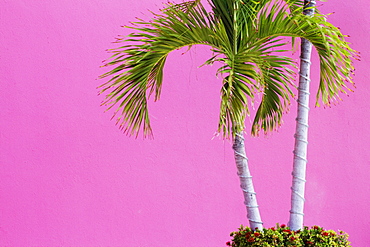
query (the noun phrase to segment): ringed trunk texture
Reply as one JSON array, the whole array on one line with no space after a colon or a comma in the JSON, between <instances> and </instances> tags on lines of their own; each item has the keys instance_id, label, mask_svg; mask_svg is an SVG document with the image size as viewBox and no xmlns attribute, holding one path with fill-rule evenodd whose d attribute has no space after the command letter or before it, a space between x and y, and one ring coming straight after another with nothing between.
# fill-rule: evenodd
<instances>
[{"instance_id":1,"label":"ringed trunk texture","mask_svg":"<svg viewBox=\"0 0 370 247\"><path fill-rule=\"evenodd\" d=\"M288 225L291 230L297 230L303 228L304 208L304 204L305 200L304 196L305 192L307 155L308 137L308 130L309 100L310 71L311 59L312 44L305 39L301 39L301 44L300 67L299 78L297 116L296 120L295 145L293 153L294 153L293 170L292 174L291 201L290 219ZM313 8L317 3L313 0L309 1L305 0L304 2L305 6L304 13L306 15L312 15L315 13Z\"/></svg>"},{"instance_id":2,"label":"ringed trunk texture","mask_svg":"<svg viewBox=\"0 0 370 247\"><path fill-rule=\"evenodd\" d=\"M248 160L245 149L243 133L237 133L233 141L233 146L235 161L236 161L237 171L240 181L240 186L243 192L244 199L244 203L246 207L247 211L247 217L249 221L250 226L253 230L257 228L263 230L263 224L261 220L260 214L257 202L256 195L253 184L252 177L249 170L248 164Z\"/></svg>"}]
</instances>

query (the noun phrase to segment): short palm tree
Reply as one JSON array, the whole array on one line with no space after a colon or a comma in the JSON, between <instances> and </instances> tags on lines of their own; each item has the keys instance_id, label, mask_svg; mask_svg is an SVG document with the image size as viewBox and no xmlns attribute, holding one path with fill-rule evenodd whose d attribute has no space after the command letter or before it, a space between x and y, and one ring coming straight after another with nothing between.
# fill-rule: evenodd
<instances>
[{"instance_id":1,"label":"short palm tree","mask_svg":"<svg viewBox=\"0 0 370 247\"><path fill-rule=\"evenodd\" d=\"M124 45L110 51L114 54L106 65L116 66L110 71L102 75L110 80L101 86L103 92L107 94L104 104L111 108L116 108L115 114L117 123L124 132L130 135L137 135L142 129L144 136L150 136L152 132L148 111L148 97L153 94L156 101L160 98L163 75L163 68L169 53L180 48L201 44L209 46L214 55L204 63L211 64L217 61L223 64L217 71L223 76L218 130L225 138L232 137L234 153L249 222L252 229L263 227L245 151L243 133L245 129L245 119L249 112L250 102L256 102L258 106L251 129L252 134L256 135L261 129L266 132L277 128L281 123L282 115L287 109L293 95L292 90L295 64L292 59L283 55L289 49L284 46L287 42L283 36L296 38L301 37L310 41L316 48L322 61L339 60L339 66L328 65L322 68L321 75L324 86L338 79L346 78L349 71L346 66L350 58L351 52L338 30L326 22L323 16L308 17L302 14L299 8L299 1L288 0L284 2L265 0L208 0L213 10L209 13L199 0L168 5L159 14L155 14L150 21L137 21L130 27L136 31L118 41ZM261 96L257 103L256 94Z\"/></svg>"}]
</instances>

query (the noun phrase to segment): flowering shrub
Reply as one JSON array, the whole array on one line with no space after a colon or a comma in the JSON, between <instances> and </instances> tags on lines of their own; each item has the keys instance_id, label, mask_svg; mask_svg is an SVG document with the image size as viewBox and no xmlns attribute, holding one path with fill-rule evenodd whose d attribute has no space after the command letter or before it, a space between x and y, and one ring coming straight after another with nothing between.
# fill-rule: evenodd
<instances>
[{"instance_id":1,"label":"flowering shrub","mask_svg":"<svg viewBox=\"0 0 370 247\"><path fill-rule=\"evenodd\" d=\"M294 247L340 247L351 246L348 240L348 234L341 231L338 233L332 230L325 230L318 226L309 227L305 226L302 230L292 231L285 225L277 225L276 227L260 230L253 230L250 228L241 226L237 231L230 234L233 240L226 243L227 246L238 247L277 247L283 247L287 246Z\"/></svg>"}]
</instances>

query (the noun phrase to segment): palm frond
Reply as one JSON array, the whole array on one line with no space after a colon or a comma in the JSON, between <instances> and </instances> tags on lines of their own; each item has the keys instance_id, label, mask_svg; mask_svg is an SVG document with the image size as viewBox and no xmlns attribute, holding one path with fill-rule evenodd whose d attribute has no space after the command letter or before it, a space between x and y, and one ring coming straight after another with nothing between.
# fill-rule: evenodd
<instances>
[{"instance_id":1,"label":"palm frond","mask_svg":"<svg viewBox=\"0 0 370 247\"><path fill-rule=\"evenodd\" d=\"M264 85L261 102L256 113L252 126L252 135L258 135L260 130L264 130L265 133L274 130L281 125L283 113L287 111L290 104L290 100L294 94L291 90L292 84L295 72L291 69L295 66L291 59L283 56L275 56L270 54L270 55L265 56L261 69L262 77L264 81L263 85Z\"/></svg>"},{"instance_id":2,"label":"palm frond","mask_svg":"<svg viewBox=\"0 0 370 247\"><path fill-rule=\"evenodd\" d=\"M163 69L167 56L172 51L187 46L198 44L217 44L218 41L214 38L213 21L212 16L208 14L202 5L197 1L193 1L178 5L168 4L161 14L155 14L154 18L148 22L141 21L135 22L133 26L128 28L136 30L125 38L119 41L119 43L128 44L112 50L113 55L107 65L116 66L115 68L101 76L102 78L113 76L110 80L101 86L101 92L108 92L106 99L103 104L108 106L108 108L117 107L115 114L117 116L117 123L124 131L130 135L138 134L139 130L143 129L145 136L151 135L151 131L150 122L148 116L147 99L151 94L155 94L155 100L159 100L163 78Z\"/></svg>"},{"instance_id":3,"label":"palm frond","mask_svg":"<svg viewBox=\"0 0 370 247\"><path fill-rule=\"evenodd\" d=\"M357 51L353 50L345 40L345 36L341 33L339 29L326 21L326 16L321 14L316 14L313 16L307 16L300 13L287 14L285 7L280 7L277 5L270 10L264 9L259 14L258 22L259 31L255 35L261 39L270 37L270 38L282 36L297 37L304 38L310 41L317 50L320 60L320 85L317 97L317 104L321 101L325 104L330 104L332 100L340 99L340 92L352 91L348 86L353 83L352 78L354 68L351 62L358 57ZM255 39L251 35L250 40ZM261 41L257 41L254 45Z\"/></svg>"}]
</instances>

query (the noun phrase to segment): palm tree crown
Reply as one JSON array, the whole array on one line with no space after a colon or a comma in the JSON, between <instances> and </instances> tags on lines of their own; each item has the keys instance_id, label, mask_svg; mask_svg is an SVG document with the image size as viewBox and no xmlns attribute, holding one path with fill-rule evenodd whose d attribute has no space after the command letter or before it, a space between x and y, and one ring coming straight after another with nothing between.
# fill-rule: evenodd
<instances>
[{"instance_id":1,"label":"palm tree crown","mask_svg":"<svg viewBox=\"0 0 370 247\"><path fill-rule=\"evenodd\" d=\"M252 134L257 134L260 130L269 131L275 129L281 122L282 115L289 105L292 94L295 62L290 58L283 55L288 50L284 36L295 38L300 37L307 39L313 44L319 54L321 74L319 91L317 97L327 104L338 98L338 92L345 92L352 80L351 76L352 72L351 58L356 54L348 45L340 31L328 22L324 15L306 16L302 14L302 8L298 7L301 1L286 0L284 4L280 1L259 0L208 0L213 10L209 13L199 0L174 4L170 3L158 14L153 13L153 18L149 21L138 20L130 28L135 32L117 41L124 45L110 51L114 54L106 65L116 66L110 71L101 76L111 78L101 86L103 92L108 93L103 104L116 109L117 123L124 132L130 135L137 135L141 129L146 137L151 134L147 99L154 94L154 100L160 99L164 65L169 52L180 48L200 44L209 45L214 55L204 63L211 64L217 61L223 64L217 71L223 75L218 130L226 137L243 131L245 118L249 113L249 105L259 93L261 97L252 127Z\"/></svg>"}]
</instances>

